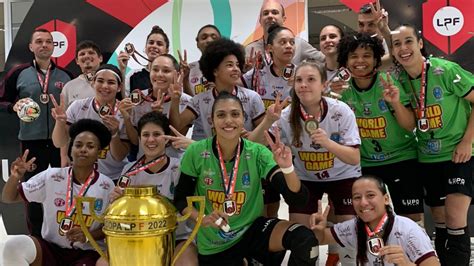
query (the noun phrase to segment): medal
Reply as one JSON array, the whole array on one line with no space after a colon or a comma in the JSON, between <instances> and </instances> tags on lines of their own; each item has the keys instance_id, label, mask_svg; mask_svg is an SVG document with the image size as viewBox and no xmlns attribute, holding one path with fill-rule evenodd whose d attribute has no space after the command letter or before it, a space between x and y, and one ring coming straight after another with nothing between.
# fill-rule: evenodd
<instances>
[{"instance_id":1,"label":"medal","mask_svg":"<svg viewBox=\"0 0 474 266\"><path fill-rule=\"evenodd\" d=\"M60 234L63 235L64 235L72 228L74 224L72 219L68 218L63 218L60 223L59 228Z\"/></svg>"},{"instance_id":2,"label":"medal","mask_svg":"<svg viewBox=\"0 0 474 266\"><path fill-rule=\"evenodd\" d=\"M111 111L111 109L108 105L104 105L100 107L99 110L99 116L103 117L104 116L109 115Z\"/></svg>"},{"instance_id":3,"label":"medal","mask_svg":"<svg viewBox=\"0 0 474 266\"><path fill-rule=\"evenodd\" d=\"M40 95L40 102L44 104L47 104L49 101L49 95L45 93L44 93Z\"/></svg>"},{"instance_id":4,"label":"medal","mask_svg":"<svg viewBox=\"0 0 474 266\"><path fill-rule=\"evenodd\" d=\"M89 81L92 81L94 76L94 74L90 72L89 72L85 74L85 78Z\"/></svg>"},{"instance_id":5,"label":"medal","mask_svg":"<svg viewBox=\"0 0 474 266\"><path fill-rule=\"evenodd\" d=\"M148 58L141 54L137 51L132 43L126 43L124 49L126 53L136 61L139 65L146 66L146 64L143 64L139 62L136 56L137 53L140 57L149 62L152 62Z\"/></svg>"},{"instance_id":6,"label":"medal","mask_svg":"<svg viewBox=\"0 0 474 266\"><path fill-rule=\"evenodd\" d=\"M313 119L307 119L304 124L306 132L310 135L311 135L316 132L316 131L319 127L319 124L317 120Z\"/></svg>"},{"instance_id":7,"label":"medal","mask_svg":"<svg viewBox=\"0 0 474 266\"><path fill-rule=\"evenodd\" d=\"M282 78L287 81L288 80L292 77L294 69L294 65L292 64L287 64L285 68L284 69Z\"/></svg>"},{"instance_id":8,"label":"medal","mask_svg":"<svg viewBox=\"0 0 474 266\"><path fill-rule=\"evenodd\" d=\"M380 251L383 246L384 246L383 241L381 238L377 237L371 237L367 242L367 248L369 252L373 255L377 257L380 256Z\"/></svg>"},{"instance_id":9,"label":"medal","mask_svg":"<svg viewBox=\"0 0 474 266\"><path fill-rule=\"evenodd\" d=\"M130 95L130 98L133 105L138 105L142 103L142 101L143 101L141 92L138 90L133 91Z\"/></svg>"},{"instance_id":10,"label":"medal","mask_svg":"<svg viewBox=\"0 0 474 266\"><path fill-rule=\"evenodd\" d=\"M129 185L130 181L130 178L129 177L125 175L121 175L118 180L117 185L121 188L125 188Z\"/></svg>"},{"instance_id":11,"label":"medal","mask_svg":"<svg viewBox=\"0 0 474 266\"><path fill-rule=\"evenodd\" d=\"M348 82L351 78L351 73L345 68L340 68L335 76L336 76L342 80L346 82Z\"/></svg>"},{"instance_id":12,"label":"medal","mask_svg":"<svg viewBox=\"0 0 474 266\"><path fill-rule=\"evenodd\" d=\"M424 118L422 118L417 121L418 127L418 129L422 132L427 132L429 129L429 124L428 119Z\"/></svg>"},{"instance_id":13,"label":"medal","mask_svg":"<svg viewBox=\"0 0 474 266\"><path fill-rule=\"evenodd\" d=\"M223 204L223 209L224 213L225 213L229 216L231 216L235 214L236 212L237 206L235 201L228 199L229 200L225 200Z\"/></svg>"}]
</instances>

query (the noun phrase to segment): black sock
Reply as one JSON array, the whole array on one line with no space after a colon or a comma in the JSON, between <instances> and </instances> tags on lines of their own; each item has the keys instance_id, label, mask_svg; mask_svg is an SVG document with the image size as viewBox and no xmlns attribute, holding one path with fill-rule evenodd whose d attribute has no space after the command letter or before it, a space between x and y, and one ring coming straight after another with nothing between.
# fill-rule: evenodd
<instances>
[{"instance_id":1,"label":"black sock","mask_svg":"<svg viewBox=\"0 0 474 266\"><path fill-rule=\"evenodd\" d=\"M447 252L446 248L447 234L447 230L444 224L436 224L435 227L435 233L436 231L435 240L435 248L439 259L442 266L447 266L446 258Z\"/></svg>"},{"instance_id":2,"label":"black sock","mask_svg":"<svg viewBox=\"0 0 474 266\"><path fill-rule=\"evenodd\" d=\"M446 259L447 265L465 266L469 266L469 262L471 253L470 246L470 239L468 227L455 229L447 228L447 236L446 251L447 249Z\"/></svg>"}]
</instances>

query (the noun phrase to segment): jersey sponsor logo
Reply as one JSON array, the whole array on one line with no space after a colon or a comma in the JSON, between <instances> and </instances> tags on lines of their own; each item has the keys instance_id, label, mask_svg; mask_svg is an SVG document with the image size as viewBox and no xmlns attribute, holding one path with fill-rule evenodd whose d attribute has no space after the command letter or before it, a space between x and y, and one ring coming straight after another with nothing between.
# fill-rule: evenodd
<instances>
[{"instance_id":1,"label":"jersey sponsor logo","mask_svg":"<svg viewBox=\"0 0 474 266\"><path fill-rule=\"evenodd\" d=\"M370 109L370 108L372 104L373 103L363 103L363 114L367 116L371 115L372 113Z\"/></svg>"},{"instance_id":2,"label":"jersey sponsor logo","mask_svg":"<svg viewBox=\"0 0 474 266\"><path fill-rule=\"evenodd\" d=\"M263 100L265 110L271 105L276 102L274 101L276 100L262 99L262 102Z\"/></svg>"},{"instance_id":3,"label":"jersey sponsor logo","mask_svg":"<svg viewBox=\"0 0 474 266\"><path fill-rule=\"evenodd\" d=\"M241 101L243 105L244 104L245 104L249 102L250 100L251 99L247 96L242 94L239 94L238 97Z\"/></svg>"},{"instance_id":4,"label":"jersey sponsor logo","mask_svg":"<svg viewBox=\"0 0 474 266\"><path fill-rule=\"evenodd\" d=\"M359 128L360 137L362 138L385 139L386 137L386 127L387 123L385 117L381 116L380 117L370 118L356 118L357 124Z\"/></svg>"},{"instance_id":5,"label":"jersey sponsor logo","mask_svg":"<svg viewBox=\"0 0 474 266\"><path fill-rule=\"evenodd\" d=\"M211 100L212 99L208 96L207 96L203 98L203 102L206 104L209 104Z\"/></svg>"},{"instance_id":6,"label":"jersey sponsor logo","mask_svg":"<svg viewBox=\"0 0 474 266\"><path fill-rule=\"evenodd\" d=\"M342 116L342 114L338 111L336 111L331 117L331 119L335 121L339 121Z\"/></svg>"},{"instance_id":7,"label":"jersey sponsor logo","mask_svg":"<svg viewBox=\"0 0 474 266\"><path fill-rule=\"evenodd\" d=\"M419 244L418 236L410 235L406 243L406 251L409 257L413 258L420 257L424 254L423 253L418 246L419 246L418 242Z\"/></svg>"},{"instance_id":8,"label":"jersey sponsor logo","mask_svg":"<svg viewBox=\"0 0 474 266\"><path fill-rule=\"evenodd\" d=\"M245 187L250 187L250 176L248 172L244 172L246 173L243 173L242 178L242 186Z\"/></svg>"},{"instance_id":9,"label":"jersey sponsor logo","mask_svg":"<svg viewBox=\"0 0 474 266\"><path fill-rule=\"evenodd\" d=\"M464 185L465 183L465 179L463 178L449 178L448 180L448 184L451 185Z\"/></svg>"},{"instance_id":10,"label":"jersey sponsor logo","mask_svg":"<svg viewBox=\"0 0 474 266\"><path fill-rule=\"evenodd\" d=\"M299 153L298 151L299 158L304 164L305 165L305 169L309 171L320 171L332 168L334 165L334 161L335 155L329 152L308 152L300 151Z\"/></svg>"},{"instance_id":11,"label":"jersey sponsor logo","mask_svg":"<svg viewBox=\"0 0 474 266\"><path fill-rule=\"evenodd\" d=\"M352 206L352 199L350 198L346 198L342 200L343 205L350 206Z\"/></svg>"},{"instance_id":12,"label":"jersey sponsor logo","mask_svg":"<svg viewBox=\"0 0 474 266\"><path fill-rule=\"evenodd\" d=\"M202 84L197 84L199 85L195 85L194 89L195 93L196 96L198 94L206 91L206 87Z\"/></svg>"},{"instance_id":13,"label":"jersey sponsor logo","mask_svg":"<svg viewBox=\"0 0 474 266\"><path fill-rule=\"evenodd\" d=\"M223 191L211 190L207 190L207 200L211 202L213 210L223 210L223 203L225 200L225 194ZM235 191L233 194L231 199L236 202L237 207L236 210L236 215L240 214L241 209L243 205L245 202L246 197L246 193L241 191Z\"/></svg>"},{"instance_id":14,"label":"jersey sponsor logo","mask_svg":"<svg viewBox=\"0 0 474 266\"><path fill-rule=\"evenodd\" d=\"M339 132L335 132L334 134L333 132L330 136L330 139L335 142L340 143L341 139L341 134Z\"/></svg>"},{"instance_id":15,"label":"jersey sponsor logo","mask_svg":"<svg viewBox=\"0 0 474 266\"><path fill-rule=\"evenodd\" d=\"M433 70L433 74L436 75L442 75L444 73L444 69L442 67L438 66L439 67L435 67Z\"/></svg>"},{"instance_id":16,"label":"jersey sponsor logo","mask_svg":"<svg viewBox=\"0 0 474 266\"><path fill-rule=\"evenodd\" d=\"M205 177L204 179L204 183L208 186L212 185L213 183L213 179L210 177Z\"/></svg>"},{"instance_id":17,"label":"jersey sponsor logo","mask_svg":"<svg viewBox=\"0 0 474 266\"><path fill-rule=\"evenodd\" d=\"M379 98L378 105L378 106L381 112L386 112L388 109L388 107L385 101L386 100L380 99Z\"/></svg>"},{"instance_id":18,"label":"jersey sponsor logo","mask_svg":"<svg viewBox=\"0 0 474 266\"><path fill-rule=\"evenodd\" d=\"M348 238L352 237L353 234L352 231L351 227L348 225L342 228L338 227L337 235L342 238Z\"/></svg>"},{"instance_id":19,"label":"jersey sponsor logo","mask_svg":"<svg viewBox=\"0 0 474 266\"><path fill-rule=\"evenodd\" d=\"M402 204L405 206L419 206L420 204L420 200L418 199L402 199Z\"/></svg>"},{"instance_id":20,"label":"jersey sponsor logo","mask_svg":"<svg viewBox=\"0 0 474 266\"><path fill-rule=\"evenodd\" d=\"M431 105L426 108L426 116L429 122L429 128L432 129L440 128L443 126L442 117L442 109L440 105L438 104L434 104L436 105Z\"/></svg>"},{"instance_id":21,"label":"jersey sponsor logo","mask_svg":"<svg viewBox=\"0 0 474 266\"><path fill-rule=\"evenodd\" d=\"M105 147L104 149L100 150L98 155L98 159L106 159L107 154L110 149L110 146Z\"/></svg>"},{"instance_id":22,"label":"jersey sponsor logo","mask_svg":"<svg viewBox=\"0 0 474 266\"><path fill-rule=\"evenodd\" d=\"M206 159L210 157L211 153L207 150L206 150L202 152L201 151L200 156L201 158L205 158Z\"/></svg>"},{"instance_id":23,"label":"jersey sponsor logo","mask_svg":"<svg viewBox=\"0 0 474 266\"><path fill-rule=\"evenodd\" d=\"M65 205L65 200L61 198L55 198L54 200L54 204L56 207L60 207Z\"/></svg>"},{"instance_id":24,"label":"jersey sponsor logo","mask_svg":"<svg viewBox=\"0 0 474 266\"><path fill-rule=\"evenodd\" d=\"M57 89L62 90L64 86L64 82L58 81L57 80L54 84Z\"/></svg>"},{"instance_id":25,"label":"jersey sponsor logo","mask_svg":"<svg viewBox=\"0 0 474 266\"><path fill-rule=\"evenodd\" d=\"M89 229L94 221L94 220L91 215L85 214L83 212L83 218L86 225ZM65 212L63 211L57 211L56 220L57 224L59 225L65 216ZM80 227L79 218L77 214L75 213L74 213L71 218L74 224L74 227Z\"/></svg>"},{"instance_id":26,"label":"jersey sponsor logo","mask_svg":"<svg viewBox=\"0 0 474 266\"><path fill-rule=\"evenodd\" d=\"M443 93L441 87L437 86L435 88L434 86L433 92L433 96L436 98L434 99L441 100L443 96Z\"/></svg>"},{"instance_id":27,"label":"jersey sponsor logo","mask_svg":"<svg viewBox=\"0 0 474 266\"><path fill-rule=\"evenodd\" d=\"M99 186L103 189L106 190L108 190L110 188L110 184L108 182L104 181L102 181Z\"/></svg>"},{"instance_id":28,"label":"jersey sponsor logo","mask_svg":"<svg viewBox=\"0 0 474 266\"><path fill-rule=\"evenodd\" d=\"M51 176L51 180L52 179L56 182L60 182L66 178L64 177L60 174L55 174Z\"/></svg>"},{"instance_id":29,"label":"jersey sponsor logo","mask_svg":"<svg viewBox=\"0 0 474 266\"><path fill-rule=\"evenodd\" d=\"M97 211L101 211L103 207L103 199L99 198L98 198L94 201L94 210Z\"/></svg>"}]
</instances>

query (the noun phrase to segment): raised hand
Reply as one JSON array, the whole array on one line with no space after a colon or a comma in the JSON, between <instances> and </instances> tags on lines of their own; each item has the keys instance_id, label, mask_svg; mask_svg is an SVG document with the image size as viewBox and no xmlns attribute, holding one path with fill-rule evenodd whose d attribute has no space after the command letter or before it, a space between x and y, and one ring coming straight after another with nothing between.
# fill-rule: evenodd
<instances>
[{"instance_id":1,"label":"raised hand","mask_svg":"<svg viewBox=\"0 0 474 266\"><path fill-rule=\"evenodd\" d=\"M163 104L165 100L166 96L166 93L164 92L158 92L156 101L152 102L151 105L152 110L158 112L162 113L163 111Z\"/></svg>"},{"instance_id":2,"label":"raised hand","mask_svg":"<svg viewBox=\"0 0 474 266\"><path fill-rule=\"evenodd\" d=\"M380 251L380 255L383 256L384 260L388 263L396 265L412 265L410 264L410 260L406 257L405 253L402 247L398 245L388 245L383 247L382 247Z\"/></svg>"},{"instance_id":3,"label":"raised hand","mask_svg":"<svg viewBox=\"0 0 474 266\"><path fill-rule=\"evenodd\" d=\"M60 96L60 102L59 106L53 94L50 94L51 103L52 102L54 107L51 110L51 114L54 119L58 122L61 122L66 123L67 120L66 109L64 102L64 97L61 93Z\"/></svg>"},{"instance_id":4,"label":"raised hand","mask_svg":"<svg viewBox=\"0 0 474 266\"><path fill-rule=\"evenodd\" d=\"M317 213L313 213L310 217L309 223L311 231L312 230L316 230L320 232L324 231L326 229L327 223L327 219L329 212L330 208L329 204L324 210L323 212L322 207L322 201L318 199L318 211Z\"/></svg>"},{"instance_id":5,"label":"raised hand","mask_svg":"<svg viewBox=\"0 0 474 266\"><path fill-rule=\"evenodd\" d=\"M172 126L170 124L170 128L175 135L175 136L166 135L164 136L167 140L171 141L172 145L175 149L186 149L190 144L194 142L194 140L188 138L182 134Z\"/></svg>"},{"instance_id":6,"label":"raised hand","mask_svg":"<svg viewBox=\"0 0 474 266\"><path fill-rule=\"evenodd\" d=\"M34 157L29 160L27 160L29 152L28 148L23 154L21 157L17 157L15 161L13 161L10 167L10 171L11 175L9 176L19 179L23 177L26 172L31 170L33 166L33 164L36 159L36 157Z\"/></svg>"},{"instance_id":7,"label":"raised hand","mask_svg":"<svg viewBox=\"0 0 474 266\"><path fill-rule=\"evenodd\" d=\"M113 136L119 132L119 127L120 123L118 119L113 115L106 115L102 117L103 124L108 128L112 135Z\"/></svg>"},{"instance_id":8,"label":"raised hand","mask_svg":"<svg viewBox=\"0 0 474 266\"><path fill-rule=\"evenodd\" d=\"M274 134L275 140L274 142L270 135L267 131L264 132L265 138L273 153L275 162L279 165L280 168L287 168L292 166L293 165L292 160L292 156L291 149L283 144L280 139L280 131L278 127L275 127L273 134Z\"/></svg>"},{"instance_id":9,"label":"raised hand","mask_svg":"<svg viewBox=\"0 0 474 266\"><path fill-rule=\"evenodd\" d=\"M182 55L179 49L177 51L179 57L179 61L180 69L185 77L189 77L190 70L189 65L187 61L187 52L185 48Z\"/></svg>"},{"instance_id":10,"label":"raised hand","mask_svg":"<svg viewBox=\"0 0 474 266\"><path fill-rule=\"evenodd\" d=\"M383 87L383 97L386 102L393 103L398 103L400 99L400 95L399 88L394 85L393 81L389 72L387 72L387 80L386 80L381 76L383 75L379 75L379 79L381 84Z\"/></svg>"},{"instance_id":11,"label":"raised hand","mask_svg":"<svg viewBox=\"0 0 474 266\"><path fill-rule=\"evenodd\" d=\"M268 119L272 122L274 122L280 119L282 110L289 104L291 98L290 97L286 97L283 101L280 101L281 95L281 93L277 93L277 95L274 103L267 108L266 115L267 119Z\"/></svg>"},{"instance_id":12,"label":"raised hand","mask_svg":"<svg viewBox=\"0 0 474 266\"><path fill-rule=\"evenodd\" d=\"M125 98L119 102L119 104L118 108L124 119L129 119L130 117L130 111L133 109L134 105L131 101L131 99L129 98Z\"/></svg>"},{"instance_id":13,"label":"raised hand","mask_svg":"<svg viewBox=\"0 0 474 266\"><path fill-rule=\"evenodd\" d=\"M66 239L72 243L77 242L85 243L87 239L80 227L74 227L72 228L66 232Z\"/></svg>"},{"instance_id":14,"label":"raised hand","mask_svg":"<svg viewBox=\"0 0 474 266\"><path fill-rule=\"evenodd\" d=\"M180 98L182 93L182 87L184 75L181 70L179 73L177 72L174 74L173 81L170 85L168 92L168 94L171 98L173 100L177 100L178 102Z\"/></svg>"},{"instance_id":15,"label":"raised hand","mask_svg":"<svg viewBox=\"0 0 474 266\"><path fill-rule=\"evenodd\" d=\"M246 56L245 63L243 69L243 73L245 73L253 68L256 62L256 54L254 53L254 49L252 46L250 53L250 54L247 58Z\"/></svg>"},{"instance_id":16,"label":"raised hand","mask_svg":"<svg viewBox=\"0 0 474 266\"><path fill-rule=\"evenodd\" d=\"M372 2L370 3L371 9L371 14L373 18L379 29L379 30L383 31L387 26L388 28L388 13L385 9L381 8L380 1L381 0L376 0L376 5L374 6Z\"/></svg>"},{"instance_id":17,"label":"raised hand","mask_svg":"<svg viewBox=\"0 0 474 266\"><path fill-rule=\"evenodd\" d=\"M312 133L310 137L312 141L313 144L318 144L325 148L326 148L330 141L331 141L328 136L325 130L321 128L318 128Z\"/></svg>"},{"instance_id":18,"label":"raised hand","mask_svg":"<svg viewBox=\"0 0 474 266\"><path fill-rule=\"evenodd\" d=\"M338 77L334 77L329 83L328 85L330 89L330 91L334 92L338 94L342 94L344 90L348 89L349 88L349 84L348 82L343 80Z\"/></svg>"},{"instance_id":19,"label":"raised hand","mask_svg":"<svg viewBox=\"0 0 474 266\"><path fill-rule=\"evenodd\" d=\"M125 71L128 64L129 58L130 60L130 55L127 53L121 50L117 58L118 63L119 67L122 72L122 74L125 74Z\"/></svg>"}]
</instances>

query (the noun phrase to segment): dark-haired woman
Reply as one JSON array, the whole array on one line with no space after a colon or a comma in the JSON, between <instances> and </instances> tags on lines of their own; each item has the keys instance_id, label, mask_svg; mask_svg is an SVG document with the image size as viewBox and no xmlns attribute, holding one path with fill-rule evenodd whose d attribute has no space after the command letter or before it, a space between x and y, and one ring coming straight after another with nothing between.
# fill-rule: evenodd
<instances>
[{"instance_id":1,"label":"dark-haired woman","mask_svg":"<svg viewBox=\"0 0 474 266\"><path fill-rule=\"evenodd\" d=\"M244 107L244 114L245 122L243 130L250 131L259 124L263 117L264 111L264 106L262 100L258 94L251 90L238 86L244 61L243 49L241 45L225 38L222 38L210 43L204 51L199 62L204 77L210 82L214 82L215 86L212 90L207 91L194 96L191 101L183 112L179 113L179 101L182 91L177 87L171 96L170 121L173 127L184 133L189 125L198 118L202 124L203 131L193 132L192 139L199 140L209 137L213 135L212 129L211 110L215 99L221 92L225 91L237 96L241 100Z\"/></svg>"},{"instance_id":2,"label":"dark-haired woman","mask_svg":"<svg viewBox=\"0 0 474 266\"><path fill-rule=\"evenodd\" d=\"M88 242L79 225L75 213L76 209L74 196L84 196L96 198L95 210L99 215L105 210L108 204L108 195L112 192L114 185L111 179L93 169L100 150L108 146L111 136L109 130L100 122L88 119L80 120L69 128L69 136L71 140L69 151L72 161L72 166L63 168L50 168L37 174L27 181L22 183L24 175L36 158L27 160L28 150L12 163L10 176L3 189L2 202L9 203L24 201L42 203L44 215L42 227L42 238L23 235L8 236L2 255L4 265L59 265L95 265L99 255ZM100 224L94 221L88 224L88 229L96 240L104 238ZM84 212L86 219L91 219L89 210L89 206L84 206Z\"/></svg>"},{"instance_id":3,"label":"dark-haired woman","mask_svg":"<svg viewBox=\"0 0 474 266\"><path fill-rule=\"evenodd\" d=\"M385 186L380 179L364 175L354 182L352 189L352 203L357 217L341 223L336 224L331 228L326 228L326 221L329 210L328 206L323 212L321 200L318 204L318 212L311 215L310 222L311 228L316 234L321 244L336 243L343 247L357 251L357 265L383 265L387 266L394 265L402 266L409 265L434 266L440 265L432 246L429 238L424 230L411 220L402 216L395 215L390 206L390 199Z\"/></svg>"},{"instance_id":4,"label":"dark-haired woman","mask_svg":"<svg viewBox=\"0 0 474 266\"><path fill-rule=\"evenodd\" d=\"M244 256L253 258L265 264L272 253L284 250L292 250L288 265L314 265L318 256L316 239L308 227L274 218L265 218L261 216L263 211L263 197L261 179L265 179L292 204L306 204L307 192L293 169L291 150L279 141L279 133L274 143L267 135L272 152L264 146L241 138L241 132L244 126L245 118L244 110L239 98L229 93L223 92L216 97L212 107L212 122L216 132L215 136L191 144L187 149L181 161L181 174L175 195L175 205L181 213L190 213L195 220L198 214L195 208L186 208L186 196L196 195L206 197L205 206L205 215L198 233L197 242L199 257L199 265L242 265ZM278 266L282 261L273 263Z\"/></svg>"},{"instance_id":5,"label":"dark-haired woman","mask_svg":"<svg viewBox=\"0 0 474 266\"><path fill-rule=\"evenodd\" d=\"M116 94L120 92L121 84L121 77L120 72L116 66L106 64L99 67L93 79L92 86L96 93L95 97L78 100L74 102L65 110L63 99L60 104L53 100L54 107L52 111L52 114L56 121L52 136L54 145L58 147L66 147L70 141L67 132L69 125L76 122L81 119L86 118L93 119L102 122L108 128L112 135L112 139L109 146L99 152L98 165L98 170L114 180L118 179L122 169L125 164L124 160L129 150L129 141L123 123L123 117L119 110L119 102L116 98Z\"/></svg>"},{"instance_id":6,"label":"dark-haired woman","mask_svg":"<svg viewBox=\"0 0 474 266\"><path fill-rule=\"evenodd\" d=\"M147 60L147 64L141 69L136 69L129 72L125 75L130 56L126 51L121 51L117 58L119 66L124 78L124 85L121 91L122 97L124 100L134 89L147 90L152 87L150 80L150 68L153 61L158 55L167 54L169 50L170 43L167 35L161 27L155 25L152 28L146 39L146 44L144 49ZM135 55L139 61L141 58Z\"/></svg>"},{"instance_id":7,"label":"dark-haired woman","mask_svg":"<svg viewBox=\"0 0 474 266\"><path fill-rule=\"evenodd\" d=\"M468 222L468 211L474 192L474 160L473 156L474 126L474 89L474 77L472 73L463 69L457 63L434 57L427 57L423 52L423 41L413 26L399 26L392 36L392 53L399 65L403 68L400 74L399 80L410 99L411 105L415 112L417 124L416 134L418 141L418 159L421 163L422 181L427 192L425 202L431 207L436 229L436 236L435 243L438 254L443 265L468 265L471 255Z\"/></svg>"},{"instance_id":8,"label":"dark-haired woman","mask_svg":"<svg viewBox=\"0 0 474 266\"><path fill-rule=\"evenodd\" d=\"M362 173L376 176L380 178L387 184L393 199L395 211L399 214L410 218L417 222L421 222L423 210L423 190L420 178L419 165L417 161L416 140L413 132L415 121L408 96L398 88L402 86L390 75L376 70L381 64L384 53L382 41L365 33L358 34L344 37L339 44L339 54L338 59L340 66L347 68L353 74L349 84L349 89L343 91L341 100L348 104L355 113L362 143L361 148L361 159Z\"/></svg>"}]
</instances>

